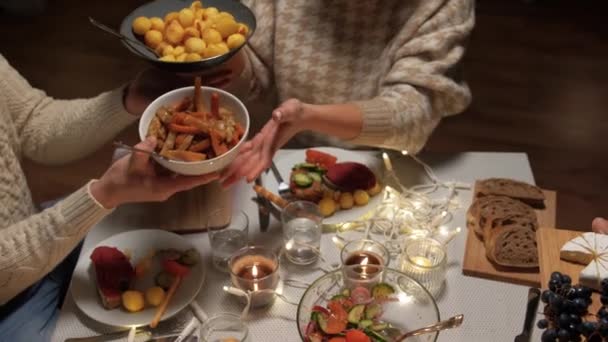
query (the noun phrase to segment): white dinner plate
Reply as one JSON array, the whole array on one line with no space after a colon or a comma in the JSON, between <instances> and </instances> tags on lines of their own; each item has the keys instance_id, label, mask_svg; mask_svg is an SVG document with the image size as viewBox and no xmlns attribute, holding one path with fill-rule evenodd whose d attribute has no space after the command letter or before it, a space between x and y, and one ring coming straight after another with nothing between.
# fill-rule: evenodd
<instances>
[{"instance_id":1,"label":"white dinner plate","mask_svg":"<svg viewBox=\"0 0 608 342\"><path fill-rule=\"evenodd\" d=\"M381 159L370 154L361 152L328 147L316 147L312 149L335 155L337 162L357 162L365 165L371 169L375 174L378 181L380 182L383 168L383 163ZM339 210L331 216L324 219L322 223L329 224L333 224L356 220L360 218L381 204L384 193L382 192L372 197L366 206L356 206L347 210ZM275 163L285 181L288 182L292 167L296 164L305 162L306 156L306 149L294 150L288 151L282 154L275 159ZM268 172L267 176L272 177L272 172ZM273 192L278 193L276 186Z\"/></svg>"},{"instance_id":2,"label":"white dinner plate","mask_svg":"<svg viewBox=\"0 0 608 342\"><path fill-rule=\"evenodd\" d=\"M198 249L188 240L176 234L161 230L149 229L129 231L112 236L82 254L74 271L71 287L72 296L79 309L93 320L112 326L139 326L148 325L152 320L155 314L156 308L148 305L144 310L131 314L121 307L111 310L105 309L97 292L95 271L90 256L94 249L99 246L116 247L124 253L131 256L131 261L133 265L152 250L159 251L163 249L174 248L182 251L192 248ZM162 318L164 320L171 317L187 306L194 300L204 281L206 272L202 259L191 268L190 273L183 279ZM145 276L135 281L134 288L143 292L148 288L154 286L154 278L161 269L160 258L155 257L152 267Z\"/></svg>"}]
</instances>

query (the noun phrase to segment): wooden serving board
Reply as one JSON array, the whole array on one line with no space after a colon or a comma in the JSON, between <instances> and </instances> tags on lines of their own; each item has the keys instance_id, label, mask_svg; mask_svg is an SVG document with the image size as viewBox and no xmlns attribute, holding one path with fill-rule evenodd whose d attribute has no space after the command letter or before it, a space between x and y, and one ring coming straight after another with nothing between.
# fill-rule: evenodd
<instances>
[{"instance_id":1,"label":"wooden serving board","mask_svg":"<svg viewBox=\"0 0 608 342\"><path fill-rule=\"evenodd\" d=\"M493 264L487 259L485 245L476 235L474 231L468 229L462 270L465 275L512 283L529 286L539 287L540 283L539 268L524 269L516 268L503 267ZM545 197L545 209L539 210L535 210L536 212L540 227L555 227L556 215L556 192L547 190L543 190ZM477 192L473 191L473 196Z\"/></svg>"},{"instance_id":2,"label":"wooden serving board","mask_svg":"<svg viewBox=\"0 0 608 342\"><path fill-rule=\"evenodd\" d=\"M569 275L572 279L572 284L577 284L579 280L579 273L587 266L564 261L560 259L560 249L566 242L583 234L585 232L559 229L546 228L542 228L537 231L537 237L539 252L540 276L540 282L541 288L546 289L552 272L557 271ZM594 291L593 298L593 302L588 311L594 313L598 311L601 306L599 298L600 294Z\"/></svg>"}]
</instances>

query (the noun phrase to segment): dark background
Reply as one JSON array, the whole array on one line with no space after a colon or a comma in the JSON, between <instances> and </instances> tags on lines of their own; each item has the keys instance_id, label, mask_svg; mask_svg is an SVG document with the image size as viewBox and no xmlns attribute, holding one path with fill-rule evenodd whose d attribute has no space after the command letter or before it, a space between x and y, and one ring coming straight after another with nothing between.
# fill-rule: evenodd
<instances>
[{"instance_id":1,"label":"dark background","mask_svg":"<svg viewBox=\"0 0 608 342\"><path fill-rule=\"evenodd\" d=\"M558 192L557 222L560 228L587 230L593 217L608 214L608 37L606 5L601 1L551 1L487 0L477 2L477 24L470 41L465 66L468 80L474 95L472 106L463 114L444 120L427 145L429 151L514 151L528 154L537 183L541 186ZM40 15L20 16L0 12L0 52L35 86L58 98L68 98L92 96L128 81L145 64L134 57L114 38L91 26L86 19L91 16L113 27L118 27L123 17L144 1L97 1L49 0L46 8ZM109 160L112 148L108 145L98 153L84 160L65 167L44 167L27 162L25 167L36 201L51 199L74 189L87 179L101 174ZM126 132L122 139L128 140L132 132ZM46 177L38 176L43 171Z\"/></svg>"}]
</instances>

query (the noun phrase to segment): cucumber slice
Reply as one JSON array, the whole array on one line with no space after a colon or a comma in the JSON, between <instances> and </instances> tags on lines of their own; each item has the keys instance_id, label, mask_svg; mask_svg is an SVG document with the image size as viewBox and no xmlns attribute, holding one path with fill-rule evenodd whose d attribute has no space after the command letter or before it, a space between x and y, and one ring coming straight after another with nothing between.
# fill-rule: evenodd
<instances>
[{"instance_id":1,"label":"cucumber slice","mask_svg":"<svg viewBox=\"0 0 608 342\"><path fill-rule=\"evenodd\" d=\"M315 182L321 182L322 180L322 178L320 174L316 172L309 172L307 175Z\"/></svg>"},{"instance_id":2,"label":"cucumber slice","mask_svg":"<svg viewBox=\"0 0 608 342\"><path fill-rule=\"evenodd\" d=\"M338 294L331 297L332 302L334 300L346 299L350 298L349 297L342 294Z\"/></svg>"},{"instance_id":3,"label":"cucumber slice","mask_svg":"<svg viewBox=\"0 0 608 342\"><path fill-rule=\"evenodd\" d=\"M373 325L374 324L372 320L364 319L359 322L359 328L364 329L369 327Z\"/></svg>"},{"instance_id":4,"label":"cucumber slice","mask_svg":"<svg viewBox=\"0 0 608 342\"><path fill-rule=\"evenodd\" d=\"M369 325L369 329L373 330L374 331L381 331L389 327L387 323L377 323L370 326Z\"/></svg>"},{"instance_id":5,"label":"cucumber slice","mask_svg":"<svg viewBox=\"0 0 608 342\"><path fill-rule=\"evenodd\" d=\"M372 296L376 299L386 298L395 293L395 292L394 288L390 285L386 283L377 283L372 289Z\"/></svg>"},{"instance_id":6,"label":"cucumber slice","mask_svg":"<svg viewBox=\"0 0 608 342\"><path fill-rule=\"evenodd\" d=\"M370 304L372 305L368 305L365 309L365 319L373 320L374 319L378 317L382 312L382 307L378 304Z\"/></svg>"},{"instance_id":7,"label":"cucumber slice","mask_svg":"<svg viewBox=\"0 0 608 342\"><path fill-rule=\"evenodd\" d=\"M313 180L306 174L299 173L294 175L292 179L293 179L294 183L299 187L309 187L313 182Z\"/></svg>"},{"instance_id":8,"label":"cucumber slice","mask_svg":"<svg viewBox=\"0 0 608 342\"><path fill-rule=\"evenodd\" d=\"M310 163L309 163L303 162L305 163L301 163L294 165L294 169L300 169L315 170L317 169L317 165Z\"/></svg>"},{"instance_id":9,"label":"cucumber slice","mask_svg":"<svg viewBox=\"0 0 608 342\"><path fill-rule=\"evenodd\" d=\"M327 333L327 317L322 314L318 313L318 315L316 315L316 320L318 324L320 329L324 332Z\"/></svg>"},{"instance_id":10,"label":"cucumber slice","mask_svg":"<svg viewBox=\"0 0 608 342\"><path fill-rule=\"evenodd\" d=\"M375 331L369 329L365 329L364 332L367 335L375 342L387 342L387 339Z\"/></svg>"},{"instance_id":11,"label":"cucumber slice","mask_svg":"<svg viewBox=\"0 0 608 342\"><path fill-rule=\"evenodd\" d=\"M347 297L350 297L350 289L346 288L342 290L341 294Z\"/></svg>"},{"instance_id":12,"label":"cucumber slice","mask_svg":"<svg viewBox=\"0 0 608 342\"><path fill-rule=\"evenodd\" d=\"M362 320L365 309L365 305L361 304L359 304L352 307L348 314L348 322L355 324L357 324Z\"/></svg>"}]
</instances>

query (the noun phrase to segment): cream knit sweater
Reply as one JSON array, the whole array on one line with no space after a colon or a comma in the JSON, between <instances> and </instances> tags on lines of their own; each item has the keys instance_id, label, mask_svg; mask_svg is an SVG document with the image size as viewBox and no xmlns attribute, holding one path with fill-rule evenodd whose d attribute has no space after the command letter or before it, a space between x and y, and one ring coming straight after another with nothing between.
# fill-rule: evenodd
<instances>
[{"instance_id":1,"label":"cream knit sweater","mask_svg":"<svg viewBox=\"0 0 608 342\"><path fill-rule=\"evenodd\" d=\"M363 131L350 143L418 152L422 147L443 116L459 113L468 106L471 96L468 88L461 78L459 64L465 51L464 44L474 25L474 0L243 0L257 16L257 29L247 50L250 63L245 72L251 73L251 96L255 97L270 90L277 91L279 102L294 97L308 103L319 104L353 102L359 105L364 115ZM338 144L335 140L308 134L299 137L301 144Z\"/></svg>"},{"instance_id":2,"label":"cream knit sweater","mask_svg":"<svg viewBox=\"0 0 608 342\"><path fill-rule=\"evenodd\" d=\"M124 110L122 102L122 89L104 93L92 99L66 100L56 100L49 97L42 91L32 88L8 63L0 54L0 305L6 302L50 272L78 243L86 234L88 230L109 212L97 204L87 191L88 187L83 187L49 209L38 212L33 204L26 180L19 161L24 157L46 164L56 164L68 162L82 157L98 148L121 130L137 119Z\"/></svg>"}]
</instances>

